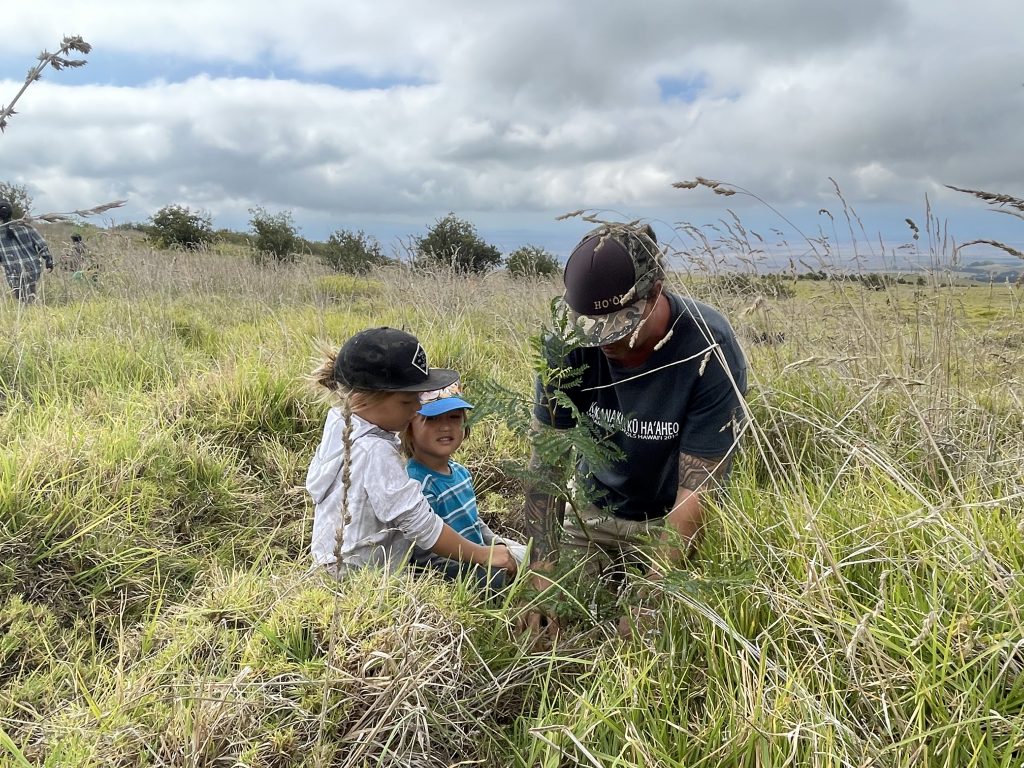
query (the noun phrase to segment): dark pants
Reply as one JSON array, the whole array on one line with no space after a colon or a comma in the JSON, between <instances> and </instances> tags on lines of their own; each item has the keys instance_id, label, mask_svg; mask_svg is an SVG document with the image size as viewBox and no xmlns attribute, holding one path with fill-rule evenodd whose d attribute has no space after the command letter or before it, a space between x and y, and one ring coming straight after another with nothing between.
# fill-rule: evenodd
<instances>
[{"instance_id":1,"label":"dark pants","mask_svg":"<svg viewBox=\"0 0 1024 768\"><path fill-rule=\"evenodd\" d=\"M416 574L439 573L447 580L452 581L465 580L472 586L484 593L489 600L499 599L501 595L511 583L508 571L500 568L491 568L470 563L465 563L445 558L433 557L427 560L410 561L410 566Z\"/></svg>"},{"instance_id":2,"label":"dark pants","mask_svg":"<svg viewBox=\"0 0 1024 768\"><path fill-rule=\"evenodd\" d=\"M24 303L31 303L35 301L36 297L36 288L37 278L32 278L30 274L23 272L6 271L5 275L12 292L15 298Z\"/></svg>"}]
</instances>

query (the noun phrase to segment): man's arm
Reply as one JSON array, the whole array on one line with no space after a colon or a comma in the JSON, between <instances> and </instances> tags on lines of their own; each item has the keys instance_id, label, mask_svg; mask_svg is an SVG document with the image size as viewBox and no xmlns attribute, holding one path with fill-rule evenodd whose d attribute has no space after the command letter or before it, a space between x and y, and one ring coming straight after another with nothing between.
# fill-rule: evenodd
<instances>
[{"instance_id":1,"label":"man's arm","mask_svg":"<svg viewBox=\"0 0 1024 768\"><path fill-rule=\"evenodd\" d=\"M694 548L699 537L703 521L703 509L702 498L713 495L723 487L733 460L732 453L714 457L700 457L680 452L679 458L677 495L674 506L665 518L666 530L661 537L661 555L671 563L675 563Z\"/></svg>"},{"instance_id":2,"label":"man's arm","mask_svg":"<svg viewBox=\"0 0 1024 768\"><path fill-rule=\"evenodd\" d=\"M30 228L29 230L32 241L35 248L37 257L42 259L48 271L52 271L54 267L53 259L45 240L34 228Z\"/></svg>"},{"instance_id":3,"label":"man's arm","mask_svg":"<svg viewBox=\"0 0 1024 768\"><path fill-rule=\"evenodd\" d=\"M557 561L566 501L558 492L556 480L562 475L560 462L545 461L533 445L529 465L529 477L526 483L524 511L525 530L530 548L530 585L540 593L552 586L552 581L544 574L552 574ZM559 628L558 619L548 606L540 605L531 609L523 618L521 627L534 637L544 634L552 636L557 635ZM545 428L535 416L531 423L531 438L535 439Z\"/></svg>"},{"instance_id":4,"label":"man's arm","mask_svg":"<svg viewBox=\"0 0 1024 768\"><path fill-rule=\"evenodd\" d=\"M556 478L561 476L563 468L559 463L552 464L545 461L533 446L529 464L529 476L525 490L524 518L525 530L528 540L532 540L530 564L532 569L549 572L557 561L561 531L565 508L565 499L559 496L556 489ZM531 424L531 435L538 435L545 427L534 417Z\"/></svg>"}]
</instances>

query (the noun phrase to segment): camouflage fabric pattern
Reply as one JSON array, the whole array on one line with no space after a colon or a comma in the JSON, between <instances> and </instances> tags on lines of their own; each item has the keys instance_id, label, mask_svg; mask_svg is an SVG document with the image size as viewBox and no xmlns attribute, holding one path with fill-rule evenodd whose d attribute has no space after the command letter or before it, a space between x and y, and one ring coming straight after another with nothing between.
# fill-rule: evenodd
<instances>
[{"instance_id":1,"label":"camouflage fabric pattern","mask_svg":"<svg viewBox=\"0 0 1024 768\"><path fill-rule=\"evenodd\" d=\"M660 251L652 228L648 225L639 226L627 224L608 223L591 230L580 241L580 245L595 236L614 239L623 246L633 261L636 280L633 286L627 286L619 301L621 309L600 315L588 315L577 312L562 299L559 303L560 319L566 331L566 339L585 347L600 346L613 343L630 335L642 319L647 296L657 280L664 278L665 273Z\"/></svg>"},{"instance_id":2,"label":"camouflage fabric pattern","mask_svg":"<svg viewBox=\"0 0 1024 768\"><path fill-rule=\"evenodd\" d=\"M613 343L628 336L640 322L646 302L639 301L618 311L603 315L582 315L574 311L565 303L561 301L560 308L565 317L561 319L567 340L585 347L600 346Z\"/></svg>"}]
</instances>

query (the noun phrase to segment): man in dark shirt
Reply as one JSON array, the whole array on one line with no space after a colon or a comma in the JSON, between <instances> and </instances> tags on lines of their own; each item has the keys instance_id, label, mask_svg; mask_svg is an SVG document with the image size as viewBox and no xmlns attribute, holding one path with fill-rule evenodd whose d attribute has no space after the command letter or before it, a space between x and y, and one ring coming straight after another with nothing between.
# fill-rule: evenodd
<instances>
[{"instance_id":1,"label":"man in dark shirt","mask_svg":"<svg viewBox=\"0 0 1024 768\"><path fill-rule=\"evenodd\" d=\"M617 448L618 458L591 466L583 459L576 466L575 482L587 502L567 511L554 489L554 471L535 449L531 458L531 481L526 489L525 518L528 536L532 537L531 564L537 589L548 585L545 576L557 560L560 544L582 552L599 565L640 557L656 572L658 564L676 559L697 540L703 517L702 497L721 486L730 468L743 413L741 399L746 390L746 361L728 321L716 309L666 290L663 260L652 228L610 224L589 232L573 251L564 270L565 293L561 301L570 349L562 340L550 339L547 348L549 363L555 370L583 370L580 375L537 384L534 424L535 436L550 428L565 429L575 425L574 411L590 421L595 436ZM643 546L652 538L659 542L656 553ZM556 401L561 391L575 408ZM536 630L540 616L529 619Z\"/></svg>"}]
</instances>

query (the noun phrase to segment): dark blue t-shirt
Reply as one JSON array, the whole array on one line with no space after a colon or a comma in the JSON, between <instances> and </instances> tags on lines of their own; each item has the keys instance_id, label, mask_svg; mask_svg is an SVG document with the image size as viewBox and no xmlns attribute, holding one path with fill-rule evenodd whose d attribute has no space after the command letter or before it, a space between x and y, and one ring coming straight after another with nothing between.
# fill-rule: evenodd
<instances>
[{"instance_id":1,"label":"dark blue t-shirt","mask_svg":"<svg viewBox=\"0 0 1024 768\"><path fill-rule=\"evenodd\" d=\"M552 364L567 368L586 367L577 386L562 389L580 412L590 418L600 434L614 443L625 456L609 466L592 469L582 460L576 476L586 485L595 503L622 518L640 520L664 516L674 505L678 487L678 465L680 452L706 458L724 455L735 446L734 427L743 421L739 395L746 392L746 361L731 326L723 315L708 305L666 292L671 308L672 337L638 368L624 368L608 360L599 348L577 348L563 361L552 360ZM564 429L574 425L573 413L550 400L538 379L535 414L542 424ZM723 357L735 386L722 364Z\"/></svg>"}]
</instances>

